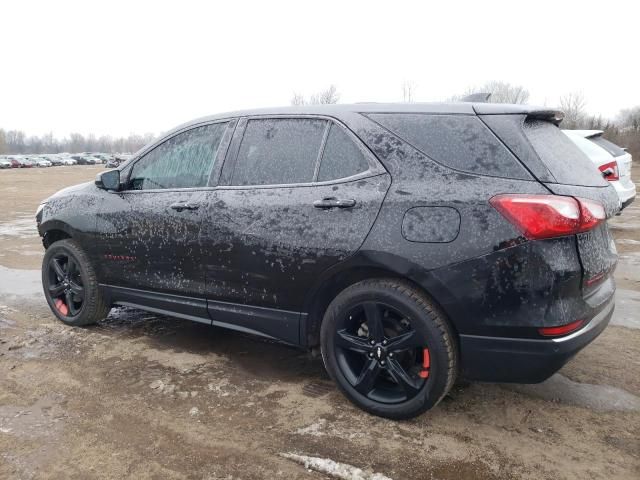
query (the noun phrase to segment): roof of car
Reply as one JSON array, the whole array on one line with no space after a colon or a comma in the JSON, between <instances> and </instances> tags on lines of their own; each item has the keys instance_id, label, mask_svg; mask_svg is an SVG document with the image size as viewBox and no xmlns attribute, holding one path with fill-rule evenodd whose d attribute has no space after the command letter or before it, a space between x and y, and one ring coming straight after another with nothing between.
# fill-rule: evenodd
<instances>
[{"instance_id":1,"label":"roof of car","mask_svg":"<svg viewBox=\"0 0 640 480\"><path fill-rule=\"evenodd\" d=\"M222 113L199 118L183 124L176 128L176 130L197 124L215 120L235 117L267 115L324 115L339 118L343 115L351 113L411 113L481 115L506 114L532 114L550 116L563 116L557 109L527 105L480 103L464 102L429 103L379 103L369 102L367 103L310 105L277 107L243 110Z\"/></svg>"}]
</instances>

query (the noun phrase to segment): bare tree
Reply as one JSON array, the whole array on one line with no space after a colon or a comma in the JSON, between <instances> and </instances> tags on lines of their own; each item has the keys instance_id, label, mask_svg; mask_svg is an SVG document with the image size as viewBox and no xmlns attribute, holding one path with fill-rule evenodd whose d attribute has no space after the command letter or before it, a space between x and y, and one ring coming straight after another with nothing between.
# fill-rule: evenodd
<instances>
[{"instance_id":1,"label":"bare tree","mask_svg":"<svg viewBox=\"0 0 640 480\"><path fill-rule=\"evenodd\" d=\"M291 105L303 105L310 104L314 105L321 104L337 104L340 98L340 94L337 92L337 88L332 84L326 89L321 91L314 94L308 100L301 94L295 92L291 100Z\"/></svg>"},{"instance_id":2,"label":"bare tree","mask_svg":"<svg viewBox=\"0 0 640 480\"><path fill-rule=\"evenodd\" d=\"M586 114L585 109L586 105L586 101L582 92L574 92L563 95L560 99L560 107L564 114L564 118L562 122L562 127L566 129L574 129L583 127L586 122Z\"/></svg>"},{"instance_id":3,"label":"bare tree","mask_svg":"<svg viewBox=\"0 0 640 480\"><path fill-rule=\"evenodd\" d=\"M0 154L8 153L7 152L6 134L3 129L0 129Z\"/></svg>"},{"instance_id":4,"label":"bare tree","mask_svg":"<svg viewBox=\"0 0 640 480\"><path fill-rule=\"evenodd\" d=\"M405 81L402 86L403 94L403 101L407 103L412 103L413 101L414 96L414 92L416 88L414 83L409 81Z\"/></svg>"},{"instance_id":5,"label":"bare tree","mask_svg":"<svg viewBox=\"0 0 640 480\"><path fill-rule=\"evenodd\" d=\"M621 110L618 116L617 122L622 130L631 130L640 133L640 105L635 107Z\"/></svg>"},{"instance_id":6,"label":"bare tree","mask_svg":"<svg viewBox=\"0 0 640 480\"><path fill-rule=\"evenodd\" d=\"M310 102L312 104L334 104L338 103L340 96L337 91L335 85L330 85L328 88L312 96Z\"/></svg>"},{"instance_id":7,"label":"bare tree","mask_svg":"<svg viewBox=\"0 0 640 480\"><path fill-rule=\"evenodd\" d=\"M304 105L306 102L303 95L299 93L295 92L294 93L291 99L291 105L297 106L302 105Z\"/></svg>"},{"instance_id":8,"label":"bare tree","mask_svg":"<svg viewBox=\"0 0 640 480\"><path fill-rule=\"evenodd\" d=\"M459 101L464 97L479 93L487 93L491 94L488 100L489 103L525 104L529 99L530 94L527 89L520 85L513 85L509 83L500 81L489 81L482 85L471 87L467 89L463 95L458 95L447 98L447 101Z\"/></svg>"}]
</instances>

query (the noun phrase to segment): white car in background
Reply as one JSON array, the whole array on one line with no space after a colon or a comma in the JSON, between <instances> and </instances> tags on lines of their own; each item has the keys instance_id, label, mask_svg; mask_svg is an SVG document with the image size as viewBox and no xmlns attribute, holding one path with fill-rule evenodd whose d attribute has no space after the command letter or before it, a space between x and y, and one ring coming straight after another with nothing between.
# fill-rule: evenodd
<instances>
[{"instance_id":1,"label":"white car in background","mask_svg":"<svg viewBox=\"0 0 640 480\"><path fill-rule=\"evenodd\" d=\"M636 187L631 178L631 172L632 156L622 148L607 140L602 137L603 131L599 130L562 130L590 159L602 173L604 178L609 181L616 190L621 202L621 209L623 209L634 201L636 194Z\"/></svg>"},{"instance_id":2,"label":"white car in background","mask_svg":"<svg viewBox=\"0 0 640 480\"><path fill-rule=\"evenodd\" d=\"M32 159L37 167L50 167L54 164L48 160L44 158L32 158Z\"/></svg>"}]
</instances>

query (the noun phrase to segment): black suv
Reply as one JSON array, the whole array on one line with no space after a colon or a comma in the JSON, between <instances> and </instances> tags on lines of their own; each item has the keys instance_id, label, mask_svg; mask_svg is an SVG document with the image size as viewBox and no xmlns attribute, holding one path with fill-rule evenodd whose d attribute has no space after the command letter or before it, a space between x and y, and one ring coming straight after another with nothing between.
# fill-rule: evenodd
<instances>
[{"instance_id":1,"label":"black suv","mask_svg":"<svg viewBox=\"0 0 640 480\"><path fill-rule=\"evenodd\" d=\"M563 116L555 110L525 106L461 103L453 104L375 104L296 107L238 112L203 118L181 126L143 149L119 169L98 174L97 181L65 189L49 198L38 211L37 223L46 250L42 272L45 295L56 317L70 325L88 325L106 317L112 305L124 305L273 338L306 348L320 346L326 370L349 399L369 412L391 418L408 418L431 408L443 398L458 376L473 380L508 382L542 382L603 331L613 313L615 288L612 273L618 258L605 220L620 208L615 191L557 126Z\"/></svg>"}]
</instances>

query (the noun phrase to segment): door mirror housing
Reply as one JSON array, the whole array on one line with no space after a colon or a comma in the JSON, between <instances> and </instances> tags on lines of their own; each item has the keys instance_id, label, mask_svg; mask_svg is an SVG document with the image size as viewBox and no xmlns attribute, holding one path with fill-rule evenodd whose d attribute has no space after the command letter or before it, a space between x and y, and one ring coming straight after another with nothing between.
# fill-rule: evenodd
<instances>
[{"instance_id":1,"label":"door mirror housing","mask_svg":"<svg viewBox=\"0 0 640 480\"><path fill-rule=\"evenodd\" d=\"M95 183L98 188L103 189L109 191L119 191L121 186L120 181L120 171L116 169L107 171L101 173L96 176Z\"/></svg>"}]
</instances>

